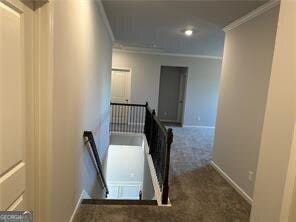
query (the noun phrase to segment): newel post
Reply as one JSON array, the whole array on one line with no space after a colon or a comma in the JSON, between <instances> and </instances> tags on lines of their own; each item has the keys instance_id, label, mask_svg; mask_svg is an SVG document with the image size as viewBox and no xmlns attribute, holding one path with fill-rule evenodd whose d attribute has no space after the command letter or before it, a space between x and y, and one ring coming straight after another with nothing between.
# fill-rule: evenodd
<instances>
[{"instance_id":1,"label":"newel post","mask_svg":"<svg viewBox=\"0 0 296 222\"><path fill-rule=\"evenodd\" d=\"M169 186L169 177L170 159L171 145L173 141L173 132L171 128L169 128L167 134L166 149L165 160L164 177L163 187L162 194L162 204L168 204Z\"/></svg>"}]
</instances>

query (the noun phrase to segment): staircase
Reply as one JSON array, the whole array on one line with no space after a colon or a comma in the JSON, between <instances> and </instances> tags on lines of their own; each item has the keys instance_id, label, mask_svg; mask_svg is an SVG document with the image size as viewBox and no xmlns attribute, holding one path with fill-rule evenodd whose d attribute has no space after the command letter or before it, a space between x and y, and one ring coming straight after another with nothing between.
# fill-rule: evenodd
<instances>
[{"instance_id":1,"label":"staircase","mask_svg":"<svg viewBox=\"0 0 296 222\"><path fill-rule=\"evenodd\" d=\"M147 102L145 105L135 104L127 104L111 103L111 119L110 126L111 132L126 134L127 133L142 134L145 138L146 143L149 148L149 154L151 161L150 167L152 166L157 182L154 184L159 192L158 199L154 200L142 200L142 194L139 195L139 200L115 199L84 199L81 204L102 205L147 205L152 206L169 204L169 182L170 147L173 141L173 136L172 129L166 129L156 116L155 111L150 109ZM103 172L103 170L93 135L91 131L85 131L84 134L85 142L89 144L90 154L93 160L95 168L98 174L98 178L102 184L105 194L105 198L108 198L109 190Z\"/></svg>"}]
</instances>

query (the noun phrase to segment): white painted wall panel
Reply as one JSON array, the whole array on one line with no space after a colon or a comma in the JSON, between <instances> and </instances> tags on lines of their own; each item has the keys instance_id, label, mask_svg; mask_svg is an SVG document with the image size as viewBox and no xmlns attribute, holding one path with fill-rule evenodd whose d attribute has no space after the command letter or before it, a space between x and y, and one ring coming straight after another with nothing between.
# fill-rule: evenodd
<instances>
[{"instance_id":1,"label":"white painted wall panel","mask_svg":"<svg viewBox=\"0 0 296 222\"><path fill-rule=\"evenodd\" d=\"M25 189L25 163L21 163L18 165L6 174L0 178L0 209L6 210L7 209L21 196Z\"/></svg>"},{"instance_id":2,"label":"white painted wall panel","mask_svg":"<svg viewBox=\"0 0 296 222\"><path fill-rule=\"evenodd\" d=\"M21 37L22 33L21 28L21 17L18 12L0 2L0 15L1 19L0 26L0 34L1 32L0 41L0 105L1 109L0 118L0 135L1 139L0 150L0 175L1 175L14 166L23 159L23 154L25 142L24 136L25 112L25 95L24 90L25 82L24 73L22 69L22 52Z\"/></svg>"}]
</instances>

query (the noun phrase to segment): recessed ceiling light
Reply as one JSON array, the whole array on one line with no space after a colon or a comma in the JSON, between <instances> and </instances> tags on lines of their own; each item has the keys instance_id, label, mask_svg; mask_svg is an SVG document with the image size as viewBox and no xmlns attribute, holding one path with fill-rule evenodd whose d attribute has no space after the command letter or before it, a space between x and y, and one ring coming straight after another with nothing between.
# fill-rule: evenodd
<instances>
[{"instance_id":1,"label":"recessed ceiling light","mask_svg":"<svg viewBox=\"0 0 296 222\"><path fill-rule=\"evenodd\" d=\"M184 32L186 36L192 36L193 34L193 30L191 29L186 29L188 30L184 30L186 31Z\"/></svg>"}]
</instances>

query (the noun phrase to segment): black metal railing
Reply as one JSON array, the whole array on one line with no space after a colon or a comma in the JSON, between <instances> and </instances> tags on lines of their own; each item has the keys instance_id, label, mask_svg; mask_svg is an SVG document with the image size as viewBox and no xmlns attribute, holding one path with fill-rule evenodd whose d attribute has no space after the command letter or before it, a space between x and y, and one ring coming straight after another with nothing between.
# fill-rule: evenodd
<instances>
[{"instance_id":1,"label":"black metal railing","mask_svg":"<svg viewBox=\"0 0 296 222\"><path fill-rule=\"evenodd\" d=\"M84 131L83 137L85 138L85 142L88 143L89 143L90 151L91 156L94 162L98 177L99 177L104 189L106 190L105 195L106 199L109 193L108 187L103 173L103 169L99 156L96 146L96 144L93 135L91 131Z\"/></svg>"},{"instance_id":2,"label":"black metal railing","mask_svg":"<svg viewBox=\"0 0 296 222\"><path fill-rule=\"evenodd\" d=\"M156 115L155 110L151 110L147 102L145 105L137 104L131 104L111 103L111 116L110 131L115 132L123 132L144 133L146 137L149 147L149 153L152 158L158 181L162 191L162 204L168 204L169 182L169 177L170 155L171 145L173 141L173 133L171 128L167 129L165 127L160 121Z\"/></svg>"},{"instance_id":3,"label":"black metal railing","mask_svg":"<svg viewBox=\"0 0 296 222\"><path fill-rule=\"evenodd\" d=\"M173 141L173 133L171 128L167 129L165 127L160 121L156 115L155 110L150 109L146 102L146 112L144 132L146 136L149 147L150 148L149 152L152 158L154 166L157 176L159 184L162 190L162 204L168 204L169 182L169 175L170 157L171 145Z\"/></svg>"},{"instance_id":4,"label":"black metal railing","mask_svg":"<svg viewBox=\"0 0 296 222\"><path fill-rule=\"evenodd\" d=\"M111 104L111 116L110 127L110 131L115 132L122 132L139 133L143 133L144 131L145 118L146 110L146 105L136 104L113 103L111 103Z\"/></svg>"}]
</instances>

